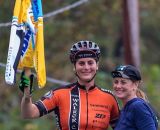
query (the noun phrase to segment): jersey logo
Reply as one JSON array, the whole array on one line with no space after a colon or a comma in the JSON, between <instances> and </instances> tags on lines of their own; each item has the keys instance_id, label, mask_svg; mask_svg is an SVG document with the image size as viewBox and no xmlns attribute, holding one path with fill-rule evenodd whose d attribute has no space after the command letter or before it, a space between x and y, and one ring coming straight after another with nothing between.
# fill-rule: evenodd
<instances>
[{"instance_id":1,"label":"jersey logo","mask_svg":"<svg viewBox=\"0 0 160 130\"><path fill-rule=\"evenodd\" d=\"M52 91L47 92L44 96L46 98L50 99L53 95Z\"/></svg>"},{"instance_id":2,"label":"jersey logo","mask_svg":"<svg viewBox=\"0 0 160 130\"><path fill-rule=\"evenodd\" d=\"M70 117L69 122L70 130L79 130L79 115L80 109L79 111L80 107L80 104L79 91L78 87L74 87L71 91L70 100L71 100L71 104L70 109L71 107L70 113Z\"/></svg>"},{"instance_id":3,"label":"jersey logo","mask_svg":"<svg viewBox=\"0 0 160 130\"><path fill-rule=\"evenodd\" d=\"M95 118L99 118L102 119L106 117L106 115L102 114L96 113Z\"/></svg>"}]
</instances>

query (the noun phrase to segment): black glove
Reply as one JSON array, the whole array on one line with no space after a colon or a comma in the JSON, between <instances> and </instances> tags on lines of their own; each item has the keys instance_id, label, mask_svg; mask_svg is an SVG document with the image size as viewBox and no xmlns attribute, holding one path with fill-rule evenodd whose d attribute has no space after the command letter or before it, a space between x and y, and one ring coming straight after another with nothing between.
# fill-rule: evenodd
<instances>
[{"instance_id":1,"label":"black glove","mask_svg":"<svg viewBox=\"0 0 160 130\"><path fill-rule=\"evenodd\" d=\"M21 75L21 78L19 86L20 90L24 93L24 88L29 87L30 87L30 95L33 91L33 87L32 89L34 75L32 74L31 73L30 77L27 77L24 72L24 70Z\"/></svg>"}]
</instances>

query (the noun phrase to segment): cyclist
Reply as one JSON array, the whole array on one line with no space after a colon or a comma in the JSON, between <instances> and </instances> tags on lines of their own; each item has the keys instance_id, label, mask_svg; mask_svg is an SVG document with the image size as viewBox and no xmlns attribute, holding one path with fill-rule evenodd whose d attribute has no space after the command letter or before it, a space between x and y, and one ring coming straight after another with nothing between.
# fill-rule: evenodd
<instances>
[{"instance_id":1,"label":"cyclist","mask_svg":"<svg viewBox=\"0 0 160 130\"><path fill-rule=\"evenodd\" d=\"M157 118L155 113L152 108L149 104L145 94L139 87L140 87L141 77L139 70L135 67L131 65L121 65L117 67L116 67L114 71L112 71L113 83L113 88L115 96L116 96L121 100L123 104L123 108L121 111L120 117L115 129L116 130L157 130L158 128Z\"/></svg>"},{"instance_id":2,"label":"cyclist","mask_svg":"<svg viewBox=\"0 0 160 130\"><path fill-rule=\"evenodd\" d=\"M98 68L98 63L100 55L100 50L99 46L95 43L91 41L80 41L75 43L70 50L70 59L73 64L75 74L77 78L77 82L64 86L58 88L50 91L43 96L39 101L32 103L32 100L29 87L31 83L30 79L22 73L21 83L19 87L24 93L21 104L21 110L23 118L37 118L47 114L53 111L56 115L57 125L58 129L63 130L107 130L109 125L114 128L115 123L118 118L119 114L119 109L117 101L113 95L109 90L103 89L99 87L95 84L95 78Z\"/></svg>"}]
</instances>

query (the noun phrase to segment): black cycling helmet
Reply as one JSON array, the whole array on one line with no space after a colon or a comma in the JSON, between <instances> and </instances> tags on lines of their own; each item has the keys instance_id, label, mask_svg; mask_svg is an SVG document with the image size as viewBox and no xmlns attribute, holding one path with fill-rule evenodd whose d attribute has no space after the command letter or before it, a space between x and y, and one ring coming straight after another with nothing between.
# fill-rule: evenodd
<instances>
[{"instance_id":1,"label":"black cycling helmet","mask_svg":"<svg viewBox=\"0 0 160 130\"><path fill-rule=\"evenodd\" d=\"M119 65L121 66L117 66L114 71L111 72L113 78L119 77L123 78L127 78L133 80L141 80L141 76L140 72L135 66L131 65Z\"/></svg>"},{"instance_id":2,"label":"black cycling helmet","mask_svg":"<svg viewBox=\"0 0 160 130\"><path fill-rule=\"evenodd\" d=\"M94 42L90 41L80 41L76 43L75 43L70 50L70 59L72 63L74 63L78 60L76 59L85 58L93 58L97 61L99 60L100 54L100 49L98 45Z\"/></svg>"}]
</instances>

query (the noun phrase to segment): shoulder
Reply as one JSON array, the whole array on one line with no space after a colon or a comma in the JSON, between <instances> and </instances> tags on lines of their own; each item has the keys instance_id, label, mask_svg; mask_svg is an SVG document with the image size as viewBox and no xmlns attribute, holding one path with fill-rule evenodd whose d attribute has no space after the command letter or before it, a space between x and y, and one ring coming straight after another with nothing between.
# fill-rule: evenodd
<instances>
[{"instance_id":1,"label":"shoulder","mask_svg":"<svg viewBox=\"0 0 160 130\"><path fill-rule=\"evenodd\" d=\"M152 112L150 111L152 111L150 107L147 102L142 99L136 98L138 99L135 99L133 103L132 102L131 107L133 107L135 114L139 115L144 114L149 114L149 116Z\"/></svg>"},{"instance_id":2,"label":"shoulder","mask_svg":"<svg viewBox=\"0 0 160 130\"><path fill-rule=\"evenodd\" d=\"M130 107L134 107L133 108L137 109L141 108L145 106L144 103L145 105L145 101L143 99L137 98L135 98L131 100L126 104Z\"/></svg>"},{"instance_id":3,"label":"shoulder","mask_svg":"<svg viewBox=\"0 0 160 130\"><path fill-rule=\"evenodd\" d=\"M110 90L103 88L98 87L99 90L107 94L111 94L110 95L114 96L113 92Z\"/></svg>"},{"instance_id":4,"label":"shoulder","mask_svg":"<svg viewBox=\"0 0 160 130\"><path fill-rule=\"evenodd\" d=\"M63 92L71 91L70 90L71 88L75 86L76 83L72 83L67 85L56 87L58 88L54 88L45 93L43 97L41 98L50 98L54 95L56 94L60 95L58 94L63 94Z\"/></svg>"},{"instance_id":5,"label":"shoulder","mask_svg":"<svg viewBox=\"0 0 160 130\"><path fill-rule=\"evenodd\" d=\"M148 102L147 102L142 99L138 99L132 104L133 108L133 109L129 109L132 111L133 110L133 114L136 122L137 122L137 126L138 124L141 128L143 125L143 127L147 126L146 123L147 125L148 123L148 127L150 123L150 127L147 128L150 129L152 124L153 127L153 123L157 128L157 119L152 109L149 105ZM145 123L144 122L145 120Z\"/></svg>"},{"instance_id":6,"label":"shoulder","mask_svg":"<svg viewBox=\"0 0 160 130\"><path fill-rule=\"evenodd\" d=\"M134 98L136 99L132 99L130 104L132 104L130 105L136 108L146 107L147 106L147 102L140 98Z\"/></svg>"},{"instance_id":7,"label":"shoulder","mask_svg":"<svg viewBox=\"0 0 160 130\"><path fill-rule=\"evenodd\" d=\"M71 88L75 86L77 84L75 83L72 83L65 85L57 87L58 88L54 88L50 91L56 92L54 91L62 90L66 90Z\"/></svg>"},{"instance_id":8,"label":"shoulder","mask_svg":"<svg viewBox=\"0 0 160 130\"><path fill-rule=\"evenodd\" d=\"M115 96L112 91L107 89L98 87L99 90L106 95L111 97L113 99L117 101L116 97Z\"/></svg>"}]
</instances>

